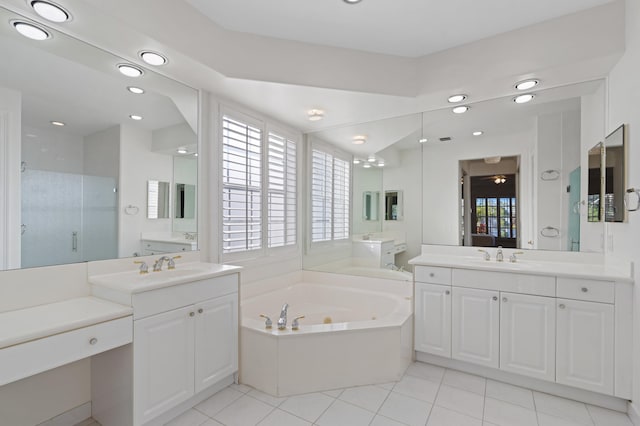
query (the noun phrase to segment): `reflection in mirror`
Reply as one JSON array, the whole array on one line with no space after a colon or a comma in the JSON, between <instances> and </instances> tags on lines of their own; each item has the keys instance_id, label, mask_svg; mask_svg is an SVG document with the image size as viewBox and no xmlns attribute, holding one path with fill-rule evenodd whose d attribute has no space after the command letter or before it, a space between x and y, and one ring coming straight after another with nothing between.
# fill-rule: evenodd
<instances>
[{"instance_id":1,"label":"reflection in mirror","mask_svg":"<svg viewBox=\"0 0 640 426\"><path fill-rule=\"evenodd\" d=\"M196 157L180 156L182 157L174 157L174 179L176 183L175 202L176 205L173 223L173 231L177 233L197 233L197 161Z\"/></svg>"},{"instance_id":2,"label":"reflection in mirror","mask_svg":"<svg viewBox=\"0 0 640 426\"><path fill-rule=\"evenodd\" d=\"M380 191L365 191L363 194L363 221L379 221L378 215L380 200Z\"/></svg>"},{"instance_id":3,"label":"reflection in mirror","mask_svg":"<svg viewBox=\"0 0 640 426\"><path fill-rule=\"evenodd\" d=\"M119 73L116 66L122 59L50 28L52 38L41 41L28 40L8 25L0 25L0 49L3 59L0 69L0 109L10 112L8 127L19 130L4 139L0 133L0 145L9 145L7 164L22 164L21 169L9 170L6 186L0 188L0 192L21 201L7 204L1 217L16 221L22 232L13 232L14 223L0 223L0 239L6 242L7 251L0 254L0 270L134 256L141 253L143 238L152 233L156 237L173 239L173 221L189 220L190 231L195 232L195 219L146 220L147 180L168 182L167 190L160 194L166 202L175 183L195 185L195 181L178 180L174 175L173 158L179 155L178 148L192 156L197 150L197 91L146 69L144 75L134 80ZM7 23L21 16L0 6L0 21ZM157 216L171 218L171 204L159 204ZM135 94L126 89L136 85L144 90L144 94ZM135 121L129 116L139 116L143 119ZM195 176L195 160L191 164Z\"/></svg>"},{"instance_id":4,"label":"reflection in mirror","mask_svg":"<svg viewBox=\"0 0 640 426\"><path fill-rule=\"evenodd\" d=\"M182 219L193 219L195 216L195 185L184 184L182 183L176 183L176 196L175 218Z\"/></svg>"},{"instance_id":5,"label":"reflection in mirror","mask_svg":"<svg viewBox=\"0 0 640 426\"><path fill-rule=\"evenodd\" d=\"M162 182L155 180L149 180L147 190L147 219L162 219L169 218L170 200L170 186L169 182Z\"/></svg>"},{"instance_id":6,"label":"reflection in mirror","mask_svg":"<svg viewBox=\"0 0 640 426\"><path fill-rule=\"evenodd\" d=\"M601 206L603 179L602 180L603 147L603 143L598 143L588 151L588 162L589 166L588 175L588 188L587 211L587 218L588 222L597 222L601 221Z\"/></svg>"},{"instance_id":7,"label":"reflection in mirror","mask_svg":"<svg viewBox=\"0 0 640 426\"><path fill-rule=\"evenodd\" d=\"M627 136L626 125L622 125L606 137L604 142L605 170L604 201L605 199L604 214L605 221L610 222L622 222L626 221L626 210L624 204L624 196L626 188L626 156Z\"/></svg>"},{"instance_id":8,"label":"reflection in mirror","mask_svg":"<svg viewBox=\"0 0 640 426\"><path fill-rule=\"evenodd\" d=\"M390 221L398 221L403 220L403 192L398 190L391 191L386 189L385 194L385 220Z\"/></svg>"}]
</instances>

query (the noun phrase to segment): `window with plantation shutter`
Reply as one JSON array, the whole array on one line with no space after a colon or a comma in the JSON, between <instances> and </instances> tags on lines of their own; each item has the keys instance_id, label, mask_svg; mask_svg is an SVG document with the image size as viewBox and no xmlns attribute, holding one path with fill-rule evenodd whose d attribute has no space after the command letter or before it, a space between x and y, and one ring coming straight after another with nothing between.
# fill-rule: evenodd
<instances>
[{"instance_id":1,"label":"window with plantation shutter","mask_svg":"<svg viewBox=\"0 0 640 426\"><path fill-rule=\"evenodd\" d=\"M251 250L260 249L262 245L262 214L261 210L262 202L262 149L261 145L262 131L250 125L233 119L227 116L223 116L222 127L223 174L222 179L223 188L222 199L222 225L223 253L228 253Z\"/></svg>"},{"instance_id":2,"label":"window with plantation shutter","mask_svg":"<svg viewBox=\"0 0 640 426\"><path fill-rule=\"evenodd\" d=\"M264 123L257 124L239 114L225 114L222 118L222 246L223 255L252 251L251 257L258 257L265 254L268 249L297 245L297 145L295 140L279 131L266 131Z\"/></svg>"},{"instance_id":3,"label":"window with plantation shutter","mask_svg":"<svg viewBox=\"0 0 640 426\"><path fill-rule=\"evenodd\" d=\"M318 242L345 239L349 238L350 174L350 161L338 158L327 152L317 149L312 149L311 161L312 165L311 176L311 242Z\"/></svg>"}]
</instances>

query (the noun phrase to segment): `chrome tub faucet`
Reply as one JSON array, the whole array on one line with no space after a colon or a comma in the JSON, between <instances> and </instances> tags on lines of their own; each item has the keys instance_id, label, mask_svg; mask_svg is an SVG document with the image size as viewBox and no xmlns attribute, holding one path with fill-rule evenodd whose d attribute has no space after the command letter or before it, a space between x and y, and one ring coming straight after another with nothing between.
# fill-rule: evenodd
<instances>
[{"instance_id":1,"label":"chrome tub faucet","mask_svg":"<svg viewBox=\"0 0 640 426\"><path fill-rule=\"evenodd\" d=\"M283 330L286 329L287 321L287 315L288 305L286 302L282 307L279 319L278 318L277 325L279 330Z\"/></svg>"}]
</instances>

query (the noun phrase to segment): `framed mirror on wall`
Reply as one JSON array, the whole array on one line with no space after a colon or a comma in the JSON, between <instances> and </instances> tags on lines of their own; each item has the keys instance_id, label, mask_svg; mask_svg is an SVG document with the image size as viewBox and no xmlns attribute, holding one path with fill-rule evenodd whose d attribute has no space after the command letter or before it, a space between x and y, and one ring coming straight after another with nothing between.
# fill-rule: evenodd
<instances>
[{"instance_id":1,"label":"framed mirror on wall","mask_svg":"<svg viewBox=\"0 0 640 426\"><path fill-rule=\"evenodd\" d=\"M0 270L137 256L142 252L141 239L150 234L162 238L173 239L180 234L175 230L178 219L172 217L172 189L176 183L195 185L197 143L198 93L193 89L138 65L142 75L136 78L126 76L119 72L118 65L127 61L59 31L43 26L53 37L39 41L25 38L7 24L0 27L0 50L4 59L0 71L0 107L10 112L15 121L9 124L20 130L7 141L15 158L6 160L22 165L7 181L19 184L0 188L4 194L18 193L22 202L7 205L3 218L15 218L21 232L3 234L8 224L0 225L0 237L6 242L7 253L0 253ZM148 181L157 181L157 211L150 215L167 220L150 219L147 214ZM190 159L189 182L176 175L174 161L177 157ZM4 22L25 18L0 6L0 19ZM194 218L189 220L189 232L197 231Z\"/></svg>"},{"instance_id":2,"label":"framed mirror on wall","mask_svg":"<svg viewBox=\"0 0 640 426\"><path fill-rule=\"evenodd\" d=\"M604 186L604 219L608 222L627 222L627 211L624 204L624 198L627 185L627 169L628 125L622 125L605 137L604 145L604 154L603 167L605 179Z\"/></svg>"},{"instance_id":3,"label":"framed mirror on wall","mask_svg":"<svg viewBox=\"0 0 640 426\"><path fill-rule=\"evenodd\" d=\"M604 157L604 144L601 141L588 151L588 169L587 218L588 222L601 222L603 215L603 206L602 206L604 178L602 174Z\"/></svg>"}]
</instances>

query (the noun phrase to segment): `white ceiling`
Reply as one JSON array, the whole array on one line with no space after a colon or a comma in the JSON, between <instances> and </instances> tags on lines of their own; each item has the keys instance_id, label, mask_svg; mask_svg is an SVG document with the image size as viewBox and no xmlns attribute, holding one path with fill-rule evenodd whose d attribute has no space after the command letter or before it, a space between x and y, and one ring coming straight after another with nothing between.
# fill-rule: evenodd
<instances>
[{"instance_id":1,"label":"white ceiling","mask_svg":"<svg viewBox=\"0 0 640 426\"><path fill-rule=\"evenodd\" d=\"M365 0L352 5L339 0L185 0L217 24L229 30L289 40L299 41L321 45L410 57L422 56L478 40L607 3L612 0Z\"/></svg>"}]
</instances>

